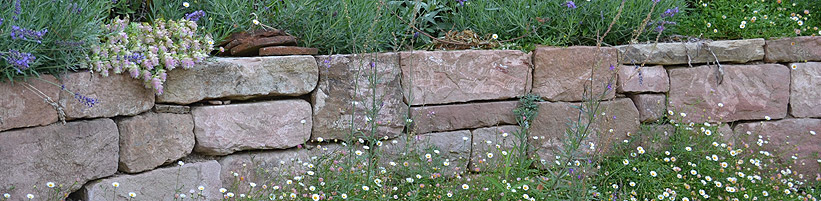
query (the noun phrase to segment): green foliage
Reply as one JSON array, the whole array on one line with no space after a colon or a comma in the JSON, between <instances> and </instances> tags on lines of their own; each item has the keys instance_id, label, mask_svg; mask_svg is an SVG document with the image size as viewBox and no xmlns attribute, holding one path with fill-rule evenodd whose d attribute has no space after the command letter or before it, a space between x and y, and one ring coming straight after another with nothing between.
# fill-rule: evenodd
<instances>
[{"instance_id":1,"label":"green foliage","mask_svg":"<svg viewBox=\"0 0 821 201\"><path fill-rule=\"evenodd\" d=\"M819 6L819 1L805 0L797 1L783 0L769 0L765 1L755 0L690 0L691 14L679 22L681 28L676 31L683 35L696 36L713 39L737 39L783 37L817 35L821 34L817 28L821 20L816 17Z\"/></svg>"},{"instance_id":2,"label":"green foliage","mask_svg":"<svg viewBox=\"0 0 821 201\"><path fill-rule=\"evenodd\" d=\"M99 27L108 15L109 5L107 1L50 1L2 0L0 4L4 9L0 10L0 55L0 81L9 81L18 78L36 76L42 73L49 73L54 74L80 68L86 59L89 47L99 43L99 37L102 31ZM19 56L27 53L33 56L24 58ZM21 61L20 65L15 65L16 61ZM19 38L22 34L26 39ZM13 32L16 37L11 37Z\"/></svg>"},{"instance_id":3,"label":"green foliage","mask_svg":"<svg viewBox=\"0 0 821 201\"><path fill-rule=\"evenodd\" d=\"M264 16L268 12L270 1L256 0L251 1L243 0L153 0L147 9L148 13L144 14L149 22L159 19L174 20L182 19L188 14L192 13L201 9L207 14L197 22L205 33L210 34L218 42L223 40L231 34L235 32L244 31L260 27L254 27L253 20Z\"/></svg>"},{"instance_id":4,"label":"green foliage","mask_svg":"<svg viewBox=\"0 0 821 201\"><path fill-rule=\"evenodd\" d=\"M762 149L760 144L742 142L735 144L724 141L725 137L730 137L731 133L719 133L718 128L722 125L710 124L678 123L670 121L674 126L670 126L672 133L664 134L657 130L647 129L618 145L619 149L612 155L608 155L601 163L600 175L597 180L601 192L608 198L614 196L620 199L645 199L708 200L714 199L733 200L794 200L800 196L805 197L807 192L799 192L799 186L804 184L805 179L800 179L788 167L776 162L775 154ZM663 138L653 138L657 136L666 136Z\"/></svg>"}]
</instances>

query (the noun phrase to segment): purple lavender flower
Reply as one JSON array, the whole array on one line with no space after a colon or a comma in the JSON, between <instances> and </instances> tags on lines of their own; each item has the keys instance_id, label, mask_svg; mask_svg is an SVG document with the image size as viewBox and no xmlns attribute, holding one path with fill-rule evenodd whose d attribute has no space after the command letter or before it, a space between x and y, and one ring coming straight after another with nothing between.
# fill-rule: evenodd
<instances>
[{"instance_id":1,"label":"purple lavender flower","mask_svg":"<svg viewBox=\"0 0 821 201\"><path fill-rule=\"evenodd\" d=\"M680 8L676 7L672 9L668 9L663 13L661 15L662 18L671 17L678 13Z\"/></svg>"},{"instance_id":2,"label":"purple lavender flower","mask_svg":"<svg viewBox=\"0 0 821 201\"><path fill-rule=\"evenodd\" d=\"M136 63L141 63L142 60L146 58L145 57L143 53L135 52L137 53L132 53L132 55L128 55L124 56L125 59L131 62Z\"/></svg>"},{"instance_id":3,"label":"purple lavender flower","mask_svg":"<svg viewBox=\"0 0 821 201\"><path fill-rule=\"evenodd\" d=\"M612 70L610 71L615 70L614 64L613 66L612 63L609 67L609 70Z\"/></svg>"},{"instance_id":4,"label":"purple lavender flower","mask_svg":"<svg viewBox=\"0 0 821 201\"><path fill-rule=\"evenodd\" d=\"M19 20L18 16L21 14L21 10L20 0L16 0L14 4L15 8L14 13L16 14L12 16L15 21Z\"/></svg>"},{"instance_id":5,"label":"purple lavender flower","mask_svg":"<svg viewBox=\"0 0 821 201\"><path fill-rule=\"evenodd\" d=\"M0 26L2 26L4 19L2 18L0 18Z\"/></svg>"},{"instance_id":6,"label":"purple lavender flower","mask_svg":"<svg viewBox=\"0 0 821 201\"><path fill-rule=\"evenodd\" d=\"M0 54L0 56L8 63L13 66L18 73L22 74L22 71L28 69L32 63L36 60L36 57L30 53L22 52L15 50L9 50L8 53Z\"/></svg>"},{"instance_id":7,"label":"purple lavender flower","mask_svg":"<svg viewBox=\"0 0 821 201\"><path fill-rule=\"evenodd\" d=\"M196 22L197 21L206 14L205 13L203 10L199 10L194 12L193 12L189 14L186 14L185 19L187 20Z\"/></svg>"},{"instance_id":8,"label":"purple lavender flower","mask_svg":"<svg viewBox=\"0 0 821 201\"><path fill-rule=\"evenodd\" d=\"M464 3L469 0L456 0L459 5L460 6L464 6Z\"/></svg>"},{"instance_id":9,"label":"purple lavender flower","mask_svg":"<svg viewBox=\"0 0 821 201\"><path fill-rule=\"evenodd\" d=\"M74 96L77 101L86 106L90 108L94 106L95 104L99 103L99 100L95 98L91 98L76 92L74 92ZM61 89L64 91L65 91L72 93L66 89L65 85L61 85Z\"/></svg>"},{"instance_id":10,"label":"purple lavender flower","mask_svg":"<svg viewBox=\"0 0 821 201\"><path fill-rule=\"evenodd\" d=\"M24 28L17 26L12 26L12 29L10 33L12 39L33 40L37 42L37 43L41 43L42 37L48 32L47 28L40 31L35 31L30 29Z\"/></svg>"},{"instance_id":11,"label":"purple lavender flower","mask_svg":"<svg viewBox=\"0 0 821 201\"><path fill-rule=\"evenodd\" d=\"M71 3L73 4L69 4L68 9L68 10L77 14L80 14L82 12L83 8L81 7L76 3Z\"/></svg>"},{"instance_id":12,"label":"purple lavender flower","mask_svg":"<svg viewBox=\"0 0 821 201\"><path fill-rule=\"evenodd\" d=\"M577 7L573 1L568 1L565 3L565 7L566 6L569 8L573 9L577 8Z\"/></svg>"}]
</instances>

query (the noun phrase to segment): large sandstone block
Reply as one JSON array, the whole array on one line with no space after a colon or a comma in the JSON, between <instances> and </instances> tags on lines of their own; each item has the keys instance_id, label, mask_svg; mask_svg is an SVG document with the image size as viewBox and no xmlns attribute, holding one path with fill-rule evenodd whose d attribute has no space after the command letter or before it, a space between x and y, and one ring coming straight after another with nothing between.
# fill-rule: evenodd
<instances>
[{"instance_id":1,"label":"large sandstone block","mask_svg":"<svg viewBox=\"0 0 821 201\"><path fill-rule=\"evenodd\" d=\"M413 131L417 133L423 133L447 131L477 128L501 125L511 125L517 123L515 114L512 112L518 105L518 101L505 101L501 102L476 103L451 105L429 106L415 107L411 108L411 115L414 121Z\"/></svg>"},{"instance_id":2,"label":"large sandstone block","mask_svg":"<svg viewBox=\"0 0 821 201\"><path fill-rule=\"evenodd\" d=\"M406 95L404 100L411 105L420 105L465 102L479 100L503 100L526 94L529 90L531 73L530 68L530 55L514 50L465 50L461 51L425 51L401 52L402 84Z\"/></svg>"},{"instance_id":3,"label":"large sandstone block","mask_svg":"<svg viewBox=\"0 0 821 201\"><path fill-rule=\"evenodd\" d=\"M516 132L521 128L518 126L500 126L495 127L480 128L471 131L472 135L471 154L470 158L469 169L476 172L490 170L496 170L499 168L504 167L504 153L511 154L520 151L513 148L520 144L516 136Z\"/></svg>"},{"instance_id":4,"label":"large sandstone block","mask_svg":"<svg viewBox=\"0 0 821 201\"><path fill-rule=\"evenodd\" d=\"M318 68L314 58L310 56L284 56L280 57L221 58L217 58L215 62L211 62L198 65L191 69L169 71L165 85L165 94L157 96L158 102L167 103L187 104L206 99L232 99L241 100L259 97L278 96L297 96L307 94L313 90L317 84Z\"/></svg>"},{"instance_id":5,"label":"large sandstone block","mask_svg":"<svg viewBox=\"0 0 821 201\"><path fill-rule=\"evenodd\" d=\"M737 125L734 130L735 137L750 146L757 147L756 142L761 135L763 141L768 143L762 144L764 149L781 157L781 162L785 162L791 169L811 178L820 173L819 169L818 154L821 154L821 134L821 119L782 119L784 120L744 123ZM794 155L797 159L791 159ZM748 131L751 135L746 135Z\"/></svg>"},{"instance_id":6,"label":"large sandstone block","mask_svg":"<svg viewBox=\"0 0 821 201\"><path fill-rule=\"evenodd\" d=\"M620 66L618 78L618 92L638 93L645 92L667 92L669 89L669 78L666 70L662 66L644 67L629 65Z\"/></svg>"},{"instance_id":7,"label":"large sandstone block","mask_svg":"<svg viewBox=\"0 0 821 201\"><path fill-rule=\"evenodd\" d=\"M145 88L144 83L140 80L134 79L125 74L115 74L104 77L97 74L93 75L87 72L79 72L77 73L70 73L63 77L63 84L67 90L75 93L73 94L63 90L60 94L60 98L59 103L64 109L67 119L92 118L103 117L126 116L132 116L149 110L153 107L155 99L153 90ZM91 105L80 96L96 99L95 103Z\"/></svg>"},{"instance_id":8,"label":"large sandstone block","mask_svg":"<svg viewBox=\"0 0 821 201\"><path fill-rule=\"evenodd\" d=\"M291 179L295 176L303 175L308 170L302 163L308 163L313 164L309 157L309 151L305 149L290 149L288 150L277 150L258 152L241 153L229 155L219 160L221 166L220 175L222 186L227 188L232 186L237 182L239 189L234 193L241 192L247 192L250 188L250 181L261 185L275 183L273 184L284 185L284 180ZM314 164L315 166L321 164Z\"/></svg>"},{"instance_id":9,"label":"large sandstone block","mask_svg":"<svg viewBox=\"0 0 821 201\"><path fill-rule=\"evenodd\" d=\"M800 36L798 37L792 37L775 39L766 41L765 51L766 51L765 61L770 62L798 62L817 61L821 61L821 37L813 36Z\"/></svg>"},{"instance_id":10,"label":"large sandstone block","mask_svg":"<svg viewBox=\"0 0 821 201\"><path fill-rule=\"evenodd\" d=\"M821 117L821 63L816 62L802 63L791 64L796 68L791 71L790 94L790 114L795 117Z\"/></svg>"},{"instance_id":11,"label":"large sandstone block","mask_svg":"<svg viewBox=\"0 0 821 201\"><path fill-rule=\"evenodd\" d=\"M72 192L77 190L88 181L112 175L117 172L118 148L118 133L116 124L111 119L98 119L92 120L69 122L65 125L59 124L52 124L48 126L22 129L0 133L0 173L0 191L15 196L10 200L24 200L23 196L30 193L39 199L49 197L44 189L47 182L53 182L58 185L63 185L62 189L67 192ZM35 184L38 189L32 189Z\"/></svg>"},{"instance_id":12,"label":"large sandstone block","mask_svg":"<svg viewBox=\"0 0 821 201\"><path fill-rule=\"evenodd\" d=\"M195 107L192 111L193 118L195 123L194 132L197 142L193 150L197 152L209 155L226 155L237 151L259 149L284 149L296 146L305 142L310 137L312 124L311 107L309 103L303 100L282 100L254 103L223 105L215 106Z\"/></svg>"},{"instance_id":13,"label":"large sandstone block","mask_svg":"<svg viewBox=\"0 0 821 201\"><path fill-rule=\"evenodd\" d=\"M120 135L119 146L119 170L124 172L133 173L140 172L153 169L161 165L175 161L191 153L195 143L193 130L194 126L193 117L189 114L157 113L149 112L137 116L124 118L117 121Z\"/></svg>"},{"instance_id":14,"label":"large sandstone block","mask_svg":"<svg viewBox=\"0 0 821 201\"><path fill-rule=\"evenodd\" d=\"M698 64L710 62L716 62L716 57L720 63L744 63L764 59L765 53L764 47L765 43L764 39L757 39L716 41L689 43L669 43L647 44L616 46L619 50L620 54L624 54L624 61L621 63L630 64L639 64L643 63L651 65L666 65L689 64Z\"/></svg>"},{"instance_id":15,"label":"large sandstone block","mask_svg":"<svg viewBox=\"0 0 821 201\"><path fill-rule=\"evenodd\" d=\"M621 98L611 101L602 101L599 107L594 121L590 126L589 138L582 140L582 146L579 151L586 152L606 152L614 142L618 142L626 137L628 133L638 133L640 125L639 118L639 113L631 100L627 98ZM578 103L552 102L541 102L539 105L539 112L530 129L531 135L537 137L537 140L532 140L536 145L539 150L535 153L541 158L549 161L562 147L563 141L568 139L565 134L568 127L568 123L576 121L579 114ZM585 112L582 116L582 123L586 124L590 121L585 120ZM589 146L591 142L595 144L595 149L591 150Z\"/></svg>"},{"instance_id":16,"label":"large sandstone block","mask_svg":"<svg viewBox=\"0 0 821 201\"><path fill-rule=\"evenodd\" d=\"M214 200L222 200L222 194L217 190L221 188L220 177L220 164L215 161L205 161L207 162L190 163L180 166L176 165L166 168L158 169L134 175L119 175L112 177L95 181L86 185L81 193L82 200L94 201L113 200L179 200L179 194L186 194L187 199ZM132 198L128 196L129 191L136 193L136 197ZM115 182L119 183L120 186L115 189L111 184ZM203 186L205 190L199 191L198 186Z\"/></svg>"},{"instance_id":17,"label":"large sandstone block","mask_svg":"<svg viewBox=\"0 0 821 201\"><path fill-rule=\"evenodd\" d=\"M632 100L639 112L641 122L651 122L659 120L663 117L667 111L667 104L666 95L662 94L636 94L634 95L630 95L630 99Z\"/></svg>"},{"instance_id":18,"label":"large sandstone block","mask_svg":"<svg viewBox=\"0 0 821 201\"><path fill-rule=\"evenodd\" d=\"M404 127L404 118L407 114L407 105L403 102L403 98L400 80L399 55L391 53L383 54L342 55L326 56L318 56L316 60L321 68L317 90L312 94L313 110L313 139L320 137L327 139L345 139L351 131L351 121L353 117L353 126L362 130L370 131L370 118L368 114L371 108L375 107L379 109L374 119L377 126L377 137L387 137L392 138L400 135ZM370 83L369 78L376 78L376 83Z\"/></svg>"},{"instance_id":19,"label":"large sandstone block","mask_svg":"<svg viewBox=\"0 0 821 201\"><path fill-rule=\"evenodd\" d=\"M46 125L56 122L58 119L58 112L34 91L38 90L48 97L53 101L59 101L60 87L48 83L48 82L59 83L56 78L50 75L44 75L39 79L30 79L27 81L21 81L0 83L0 113L0 131L17 128ZM37 90L28 90L27 84L32 86Z\"/></svg>"},{"instance_id":20,"label":"large sandstone block","mask_svg":"<svg viewBox=\"0 0 821 201\"><path fill-rule=\"evenodd\" d=\"M685 121L700 122L731 122L739 120L748 120L765 119L765 115L773 119L785 118L787 111L787 105L790 94L789 87L790 71L786 66L775 64L762 64L758 65L723 65L724 74L722 83L718 85L716 66L703 66L692 68L679 68L669 70L671 85L668 108L678 113L686 113Z\"/></svg>"},{"instance_id":21,"label":"large sandstone block","mask_svg":"<svg viewBox=\"0 0 821 201\"><path fill-rule=\"evenodd\" d=\"M581 101L584 97L585 88L591 89L591 77L592 79L592 90L595 97L605 94L604 99L608 99L614 97L615 93L616 77L615 70L610 70L610 66L618 65L616 49L610 48L603 48L599 49L595 47L581 46L575 46L566 48L546 47L537 48L534 52L533 93L541 96L545 99L551 101ZM589 93L586 97L590 97Z\"/></svg>"}]
</instances>

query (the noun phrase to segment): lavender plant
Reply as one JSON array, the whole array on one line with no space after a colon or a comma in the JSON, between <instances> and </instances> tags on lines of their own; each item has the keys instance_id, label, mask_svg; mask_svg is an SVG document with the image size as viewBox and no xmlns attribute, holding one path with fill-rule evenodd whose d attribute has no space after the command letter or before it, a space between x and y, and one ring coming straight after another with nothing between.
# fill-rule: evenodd
<instances>
[{"instance_id":1,"label":"lavender plant","mask_svg":"<svg viewBox=\"0 0 821 201\"><path fill-rule=\"evenodd\" d=\"M145 23L130 23L128 19L115 19L103 28L106 34L101 45L92 47L91 62L91 69L107 77L111 71L115 74L126 72L133 78L142 80L147 88L152 88L160 96L163 92L163 84L166 80L168 71L179 67L187 69L204 60L213 49L214 42L209 35L197 35L197 23L191 20L199 18L201 14L192 13L189 17L177 21L157 19L153 24Z\"/></svg>"}]
</instances>

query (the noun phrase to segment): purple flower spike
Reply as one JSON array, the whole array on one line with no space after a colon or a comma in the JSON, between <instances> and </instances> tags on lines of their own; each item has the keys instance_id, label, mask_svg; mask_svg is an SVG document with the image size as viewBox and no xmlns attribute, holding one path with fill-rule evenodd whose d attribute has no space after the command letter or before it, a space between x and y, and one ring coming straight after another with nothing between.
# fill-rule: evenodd
<instances>
[{"instance_id":1,"label":"purple flower spike","mask_svg":"<svg viewBox=\"0 0 821 201\"><path fill-rule=\"evenodd\" d=\"M22 71L28 69L31 63L33 63L35 59L36 61L36 57L30 53L22 52L15 50L10 50L5 54L0 54L0 58L3 58L8 63L13 66L18 73L22 74Z\"/></svg>"},{"instance_id":2,"label":"purple flower spike","mask_svg":"<svg viewBox=\"0 0 821 201\"><path fill-rule=\"evenodd\" d=\"M569 8L573 9L577 8L577 7L573 1L568 1L565 3L565 7L566 6Z\"/></svg>"},{"instance_id":3,"label":"purple flower spike","mask_svg":"<svg viewBox=\"0 0 821 201\"><path fill-rule=\"evenodd\" d=\"M197 21L206 14L205 13L203 10L199 10L194 12L193 12L189 14L186 14L185 19L187 20L196 22Z\"/></svg>"}]
</instances>

